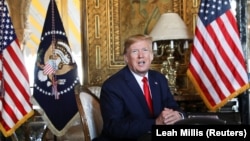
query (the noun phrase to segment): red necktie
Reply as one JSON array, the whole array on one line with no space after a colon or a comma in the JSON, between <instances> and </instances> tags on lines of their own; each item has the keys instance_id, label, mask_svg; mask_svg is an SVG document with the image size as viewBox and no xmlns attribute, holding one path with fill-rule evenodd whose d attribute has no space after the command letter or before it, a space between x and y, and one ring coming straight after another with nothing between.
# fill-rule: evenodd
<instances>
[{"instance_id":1,"label":"red necktie","mask_svg":"<svg viewBox=\"0 0 250 141\"><path fill-rule=\"evenodd\" d=\"M150 93L150 88L149 90L148 82L146 77L143 77L142 82L143 80L143 89L145 98L151 113L152 114L153 114L153 110L152 101Z\"/></svg>"}]
</instances>

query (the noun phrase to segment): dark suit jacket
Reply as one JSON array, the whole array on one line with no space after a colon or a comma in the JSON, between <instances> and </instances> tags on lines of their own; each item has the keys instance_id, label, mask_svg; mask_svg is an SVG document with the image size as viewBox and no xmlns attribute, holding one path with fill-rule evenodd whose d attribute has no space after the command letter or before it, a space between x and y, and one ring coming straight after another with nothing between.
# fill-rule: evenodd
<instances>
[{"instance_id":1,"label":"dark suit jacket","mask_svg":"<svg viewBox=\"0 0 250 141\"><path fill-rule=\"evenodd\" d=\"M158 72L153 70L149 70L148 74L148 78L150 86L153 103L153 107L154 113L153 118L150 114L143 92L140 87L135 78L127 66L126 66L115 74L109 78L103 83L101 92L100 101L101 110L103 118L104 124L103 131L103 135L109 138L109 137L113 136L113 140L121 140L123 139L127 141L131 140L135 140L141 136L151 131L152 125L154 125L156 117L158 116L165 107L177 110L182 112L173 97L168 86L168 82L164 75Z\"/></svg>"}]
</instances>

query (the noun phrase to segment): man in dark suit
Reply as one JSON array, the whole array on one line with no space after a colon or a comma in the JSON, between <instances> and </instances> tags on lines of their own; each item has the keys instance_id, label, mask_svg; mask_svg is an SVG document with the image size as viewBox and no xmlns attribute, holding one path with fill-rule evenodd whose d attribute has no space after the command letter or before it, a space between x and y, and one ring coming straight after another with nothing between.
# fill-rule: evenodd
<instances>
[{"instance_id":1,"label":"man in dark suit","mask_svg":"<svg viewBox=\"0 0 250 141\"><path fill-rule=\"evenodd\" d=\"M105 81L102 86L100 101L101 110L104 123L102 137L104 137L110 141L135 141L147 134L151 132L152 125L168 125L173 124L180 119L184 118L183 113L174 99L168 86L168 81L164 75L157 71L150 70L150 66L154 56L152 50L152 37L145 35L140 34L129 37L124 44L124 58L126 66ZM144 96L142 77L147 77L150 88L152 102L152 111L149 106L148 106Z\"/></svg>"}]
</instances>

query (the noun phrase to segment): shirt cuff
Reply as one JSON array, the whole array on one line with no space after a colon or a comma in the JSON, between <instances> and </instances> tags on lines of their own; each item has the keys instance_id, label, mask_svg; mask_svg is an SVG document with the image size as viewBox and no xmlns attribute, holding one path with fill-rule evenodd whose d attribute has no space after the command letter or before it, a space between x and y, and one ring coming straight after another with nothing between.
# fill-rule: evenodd
<instances>
[{"instance_id":1,"label":"shirt cuff","mask_svg":"<svg viewBox=\"0 0 250 141\"><path fill-rule=\"evenodd\" d=\"M185 117L183 113L179 112L179 113L181 117L181 119L185 119Z\"/></svg>"}]
</instances>

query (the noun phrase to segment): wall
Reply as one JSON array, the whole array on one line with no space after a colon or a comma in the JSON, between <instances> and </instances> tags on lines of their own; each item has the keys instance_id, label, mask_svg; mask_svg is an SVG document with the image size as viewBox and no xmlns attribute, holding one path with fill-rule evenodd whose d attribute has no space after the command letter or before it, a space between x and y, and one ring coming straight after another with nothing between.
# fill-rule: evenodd
<instances>
[{"instance_id":1,"label":"wall","mask_svg":"<svg viewBox=\"0 0 250 141\"><path fill-rule=\"evenodd\" d=\"M151 30L162 13L169 11L175 12L179 14L187 25L190 30L194 32L195 22L199 5L199 0L154 0L156 1L150 0L147 1L143 0L131 1L109 0L104 1L102 0L96 0L94 1L83 1L83 7L82 30L84 31L83 40L83 57L84 79L84 84L89 85L100 85L111 75L118 71L124 64L122 53L123 49L123 40L129 35L136 33L142 33L149 34ZM186 70L189 60L189 51L181 59L180 69L177 73L177 83L179 83L179 88L182 92L183 95L188 95L189 98L194 96L196 100L196 93L192 85L186 75ZM160 71L161 64L167 57L161 57L159 58L155 58L153 62L152 69Z\"/></svg>"}]
</instances>

